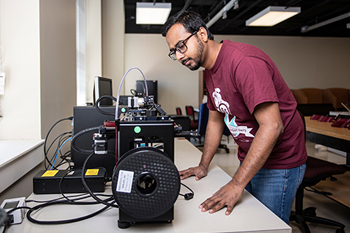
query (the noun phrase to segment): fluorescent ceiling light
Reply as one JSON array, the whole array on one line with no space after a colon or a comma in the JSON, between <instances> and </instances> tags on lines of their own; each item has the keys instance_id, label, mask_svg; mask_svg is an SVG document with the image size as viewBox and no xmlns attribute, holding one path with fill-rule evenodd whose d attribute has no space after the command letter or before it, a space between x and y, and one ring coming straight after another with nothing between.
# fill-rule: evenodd
<instances>
[{"instance_id":1,"label":"fluorescent ceiling light","mask_svg":"<svg viewBox=\"0 0 350 233\"><path fill-rule=\"evenodd\" d=\"M136 24L164 24L168 18L169 15L171 10L171 3L154 3L148 2L150 3L144 2L137 2L136 5Z\"/></svg>"},{"instance_id":2,"label":"fluorescent ceiling light","mask_svg":"<svg viewBox=\"0 0 350 233\"><path fill-rule=\"evenodd\" d=\"M288 8L284 6L269 6L257 14L246 21L246 26L273 26L299 13L300 13L300 7L288 7Z\"/></svg>"}]
</instances>

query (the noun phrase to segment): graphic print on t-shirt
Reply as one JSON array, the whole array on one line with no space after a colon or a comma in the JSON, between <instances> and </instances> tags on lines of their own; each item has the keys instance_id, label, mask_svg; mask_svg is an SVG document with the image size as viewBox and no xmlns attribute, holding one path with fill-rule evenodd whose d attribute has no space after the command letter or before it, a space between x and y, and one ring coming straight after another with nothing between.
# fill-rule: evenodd
<instances>
[{"instance_id":1,"label":"graphic print on t-shirt","mask_svg":"<svg viewBox=\"0 0 350 233\"><path fill-rule=\"evenodd\" d=\"M215 90L212 94L216 107L219 112L225 113L225 116L224 121L233 136L233 137L237 137L239 134L243 134L247 137L255 137L249 132L253 129L246 126L238 126L235 120L236 120L236 116L234 116L229 122L229 115L231 115L229 103L223 100L221 94L220 95L221 90L219 88L215 88Z\"/></svg>"}]
</instances>

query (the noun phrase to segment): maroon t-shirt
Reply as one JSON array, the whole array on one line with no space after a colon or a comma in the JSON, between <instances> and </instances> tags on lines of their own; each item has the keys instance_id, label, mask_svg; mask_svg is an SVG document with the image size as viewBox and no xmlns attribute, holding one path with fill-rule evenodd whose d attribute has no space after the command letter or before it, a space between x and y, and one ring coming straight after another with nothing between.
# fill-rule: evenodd
<instances>
[{"instance_id":1,"label":"maroon t-shirt","mask_svg":"<svg viewBox=\"0 0 350 233\"><path fill-rule=\"evenodd\" d=\"M251 45L224 40L222 46L215 63L211 70L205 70L205 81L208 93L208 108L211 110L216 110L225 116L224 120L230 131L235 141L239 145L238 156L239 160L243 161L247 153L257 131L259 126L253 114L255 107L260 104L266 102L278 102L281 116L284 126L284 132L279 138L272 152L263 167L270 169L287 169L296 167L301 165L306 161L307 155L305 145L304 128L302 120L296 109L297 104L290 90L276 66L269 56L259 49Z\"/></svg>"}]
</instances>

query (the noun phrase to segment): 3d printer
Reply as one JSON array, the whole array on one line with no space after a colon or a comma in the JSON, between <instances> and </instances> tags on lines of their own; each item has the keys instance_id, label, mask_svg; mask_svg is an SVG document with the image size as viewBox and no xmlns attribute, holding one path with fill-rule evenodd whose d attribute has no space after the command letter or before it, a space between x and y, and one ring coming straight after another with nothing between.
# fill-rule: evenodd
<instances>
[{"instance_id":1,"label":"3d printer","mask_svg":"<svg viewBox=\"0 0 350 233\"><path fill-rule=\"evenodd\" d=\"M121 228L128 228L132 223L147 222L171 222L174 218L174 213L173 206L179 194L180 188L180 177L177 169L174 163L174 122L168 118L160 106L154 103L153 97L147 94L143 97L128 97L128 107L124 108L114 122L107 121L98 133L94 133L94 153L102 155L108 152L108 131L115 130L116 158L115 166L112 177L112 189L115 200L119 207L119 217L118 226ZM118 96L116 109L119 109L118 104Z\"/></svg>"}]
</instances>

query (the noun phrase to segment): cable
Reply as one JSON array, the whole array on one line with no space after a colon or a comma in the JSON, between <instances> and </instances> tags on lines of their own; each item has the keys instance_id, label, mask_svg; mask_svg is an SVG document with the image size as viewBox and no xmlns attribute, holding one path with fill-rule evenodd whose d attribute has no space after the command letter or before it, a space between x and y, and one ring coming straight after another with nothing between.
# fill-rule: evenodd
<instances>
[{"instance_id":1,"label":"cable","mask_svg":"<svg viewBox=\"0 0 350 233\"><path fill-rule=\"evenodd\" d=\"M46 165L46 161L50 164L48 165L52 165L47 157L46 148L46 144L49 136L54 127L59 123L66 120L73 120L73 117L67 117L69 118L64 118L56 122L50 129L47 134L45 138L44 147L43 146L45 158L44 163L45 168L47 167Z\"/></svg>"},{"instance_id":2,"label":"cable","mask_svg":"<svg viewBox=\"0 0 350 233\"><path fill-rule=\"evenodd\" d=\"M111 99L115 101L117 101L117 98L116 98L112 96L106 95L104 95L99 98L98 99L96 102L95 106L96 108L101 114L106 115L110 115L115 116L115 113L106 112L100 109L99 105L98 104L102 99L107 98Z\"/></svg>"},{"instance_id":3,"label":"cable","mask_svg":"<svg viewBox=\"0 0 350 233\"><path fill-rule=\"evenodd\" d=\"M52 169L53 168L59 153L61 149L65 143L72 139L72 137L69 138L63 142L63 143L60 147L57 153L52 165L50 169L51 171Z\"/></svg>"},{"instance_id":4,"label":"cable","mask_svg":"<svg viewBox=\"0 0 350 233\"><path fill-rule=\"evenodd\" d=\"M32 202L37 203L41 203L41 204L50 202L54 202L65 198L66 199L68 198L69 202L70 201L81 200L89 197L91 196L85 193L80 193L82 194L79 194L71 196L61 197L46 201L31 200L27 200L24 202L28 203ZM73 198L71 197L78 197L75 199L69 199L69 198Z\"/></svg>"},{"instance_id":5,"label":"cable","mask_svg":"<svg viewBox=\"0 0 350 233\"><path fill-rule=\"evenodd\" d=\"M105 201L100 199L91 191L86 182L84 172L86 170L86 166L91 157L95 155L95 153L91 153L85 160L82 168L82 172L81 177L82 183L85 189L96 201L109 207L110 206L114 207L119 208L118 205L111 204L106 202ZM108 151L107 154L113 154L113 152Z\"/></svg>"},{"instance_id":6,"label":"cable","mask_svg":"<svg viewBox=\"0 0 350 233\"><path fill-rule=\"evenodd\" d=\"M80 217L72 219L53 221L42 221L34 219L31 215L33 212L41 209L48 206L61 204L76 205L87 205L100 204L99 202L93 201L95 202L87 201L81 202L77 202L75 201L85 199L91 196L84 194L79 194L77 195L72 196L74 197L78 197L74 199L70 199L67 197L62 197L48 201L44 203L31 208L29 207L25 207L29 209L26 216L29 221L33 223L46 225L57 224L64 224L76 222L87 219L93 217L97 215L105 210L111 206L106 206L91 214L90 214ZM113 205L115 202L111 196L107 195L100 194L100 196L105 196L110 197L105 200L101 200L105 202L110 201L109 205ZM29 200L25 202L38 202L40 201ZM66 198L66 200L61 200L59 199Z\"/></svg>"},{"instance_id":7,"label":"cable","mask_svg":"<svg viewBox=\"0 0 350 233\"><path fill-rule=\"evenodd\" d=\"M93 150L86 150L76 147L75 142L78 137L87 132L95 130L97 130L101 127L91 127L93 128L89 128L81 131L76 134L75 135L72 139L71 146L75 151L82 153L88 154L93 152Z\"/></svg>"},{"instance_id":8,"label":"cable","mask_svg":"<svg viewBox=\"0 0 350 233\"><path fill-rule=\"evenodd\" d=\"M146 96L148 96L148 89L146 79L143 73L139 68L135 67L131 68L124 74L124 75L121 81L118 91L116 105L115 116L115 120L119 119L118 118L118 115L119 101L121 89L124 81L127 75L131 70L135 69L139 70L139 71L142 75L145 83L146 91Z\"/></svg>"},{"instance_id":9,"label":"cable","mask_svg":"<svg viewBox=\"0 0 350 233\"><path fill-rule=\"evenodd\" d=\"M180 184L182 185L188 189L191 193L189 193L183 194L179 193L180 196L182 196L187 200L189 200L193 198L194 196L194 191L186 185L182 183Z\"/></svg>"},{"instance_id":10,"label":"cable","mask_svg":"<svg viewBox=\"0 0 350 233\"><path fill-rule=\"evenodd\" d=\"M61 201L46 203L38 205L30 209L27 213L27 215L26 215L28 220L33 223L46 225L59 224L64 224L76 222L88 219L95 216L109 208L109 206L106 206L99 210L91 214L85 216L72 219L63 220L53 221L40 221L35 219L31 217L32 212L39 209L43 208L47 206L61 204L67 204L72 205L70 204L83 205L87 205L92 203L80 202L72 202L65 200L66 201ZM112 204L116 201L113 201Z\"/></svg>"},{"instance_id":11,"label":"cable","mask_svg":"<svg viewBox=\"0 0 350 233\"><path fill-rule=\"evenodd\" d=\"M67 139L71 137L72 137L71 132L65 132L56 137L50 145L46 152L45 156L47 161L48 161L51 166L53 165L53 161L55 158L55 154L59 152L62 155L60 150L59 149L63 142ZM53 154L53 156L49 161L48 155L50 150L53 145L58 139L57 148ZM45 164L45 169L48 170L49 170L49 166L46 166ZM55 166L57 167L52 167L55 169L59 166ZM67 152L65 153L70 153L70 150ZM62 159L62 156L61 157Z\"/></svg>"}]
</instances>

